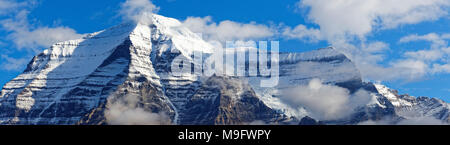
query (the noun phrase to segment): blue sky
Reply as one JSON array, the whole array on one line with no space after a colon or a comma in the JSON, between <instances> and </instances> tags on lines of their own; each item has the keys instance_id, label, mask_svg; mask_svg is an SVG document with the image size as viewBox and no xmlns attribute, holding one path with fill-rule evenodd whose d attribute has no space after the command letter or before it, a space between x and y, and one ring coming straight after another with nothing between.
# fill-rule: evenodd
<instances>
[{"instance_id":1,"label":"blue sky","mask_svg":"<svg viewBox=\"0 0 450 145\"><path fill-rule=\"evenodd\" d=\"M344 47L356 47L351 50L344 49L359 63L367 81L380 81L390 87L415 96L422 96L437 97L450 102L450 75L449 69L445 67L450 61L447 54L431 59L425 59L416 56L406 55L421 50L442 50L438 53L443 53L449 48L447 34L450 34L450 27L449 4L448 0L432 0L428 3L413 0L401 7L388 3L379 3L386 0L370 0L372 6L365 9L352 9L352 8L366 5L350 0L350 4L355 4L350 9L337 2L332 3L337 9L318 11L331 4L323 0L312 1L288 0L279 1L271 0L228 0L224 1L212 0L156 0L152 3L159 7L158 14L178 19L183 21L190 17L204 18L210 15L213 22L218 23L228 20L238 24L262 25L277 32L270 36L262 39L280 40L281 51L298 52L307 51L327 46ZM65 31L75 30L78 34L92 33L121 23L123 18L120 14L122 3L126 0L64 0L36 0L35 3L28 3L9 9L0 7L0 21L9 20L17 21L22 19L16 18L22 9L28 11L25 17L28 31L32 31L43 27L50 28L61 28ZM13 30L0 26L0 66L0 86L4 84L22 72L25 67L24 63L18 67L6 67L11 60L18 62L28 62L38 52L45 49L46 43L20 46L10 36L19 30ZM286 28L292 30L299 25L304 26L302 33L285 32ZM431 47L437 42L445 42L435 48ZM401 42L401 39L411 35L410 40ZM377 49L373 51L367 51L372 44ZM23 3L23 1L7 0L0 0L17 3ZM416 65L425 65L421 67L411 67ZM347 23L347 19L356 23ZM315 35L314 30L321 31ZM420 37L426 35L431 37Z\"/></svg>"}]
</instances>

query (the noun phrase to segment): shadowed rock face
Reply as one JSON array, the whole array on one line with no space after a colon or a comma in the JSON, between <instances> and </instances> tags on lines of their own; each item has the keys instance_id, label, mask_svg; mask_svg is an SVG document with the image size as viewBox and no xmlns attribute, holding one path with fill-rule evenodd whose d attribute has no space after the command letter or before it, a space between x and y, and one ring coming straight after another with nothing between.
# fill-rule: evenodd
<instances>
[{"instance_id":1,"label":"shadowed rock face","mask_svg":"<svg viewBox=\"0 0 450 145\"><path fill-rule=\"evenodd\" d=\"M132 43L128 40L119 45L112 50L109 57L106 57L102 63L91 73L86 76L64 75L71 72L65 72L63 67L74 67L72 63L82 59L88 56L66 56L65 61L59 68L55 68L49 71L46 76L42 75L52 64L48 64L44 67L40 68L43 62L61 61L52 54L43 53L34 58L28 67L26 72L6 85L2 93L3 98L0 98L0 111L1 120L6 120L5 124L72 124L76 122L83 116L89 112L91 108L105 102L109 93L117 89L118 84L124 83L130 58L129 49ZM29 82L21 88L13 88L22 82ZM32 106L29 108L24 108L18 105L22 103ZM28 100L32 99L33 103L22 99ZM80 53L75 50L74 54ZM104 73L109 71L109 75ZM8 87L11 87L11 92ZM84 69L82 67L77 69Z\"/></svg>"},{"instance_id":2,"label":"shadowed rock face","mask_svg":"<svg viewBox=\"0 0 450 145\"><path fill-rule=\"evenodd\" d=\"M185 116L180 116L180 124L191 125L232 125L247 124L256 121L262 121L268 123L275 123L279 121L285 120L285 116L276 112L269 108L260 100L249 86L243 83L240 79L228 77L220 77L212 76L205 82L201 86L191 98L187 104L184 112ZM157 90L150 86L145 86L147 87L137 89L139 92L142 108L146 108L152 112L164 112L171 109L169 105L163 105L165 100L161 100L161 97L158 96ZM107 121L104 115L105 111L108 107L101 103L98 108L94 108L81 119L77 124L84 125L90 125L94 124L99 125L106 125ZM124 87L121 86L116 93L123 93L122 97L125 96L129 89L133 89L128 86ZM173 111L169 116L174 116Z\"/></svg>"},{"instance_id":3,"label":"shadowed rock face","mask_svg":"<svg viewBox=\"0 0 450 145\"><path fill-rule=\"evenodd\" d=\"M267 123L275 123L284 119L285 116L276 112L268 107L257 97L255 93L248 84L244 83L241 79L228 77L221 77L213 76L203 83L201 87L189 101L186 106L186 112L183 114L190 114L182 119L180 124L196 124L219 125L230 125L247 124L256 121L263 121Z\"/></svg>"},{"instance_id":4,"label":"shadowed rock face","mask_svg":"<svg viewBox=\"0 0 450 145\"><path fill-rule=\"evenodd\" d=\"M131 85L138 80L128 80L122 85L118 87L117 91L110 96L106 102L101 103L98 107L93 109L82 117L76 124L83 125L107 125L109 120L105 117L105 113L109 108L111 103L118 99L122 99L127 96L132 95L138 96L137 100L138 100L133 108L143 108L145 112L158 113L162 113L169 116L165 121L158 124L171 124L175 116L175 112L173 110L172 106L168 103L169 101L168 99L160 96L164 96L161 89L155 87L145 79L140 80L143 84L137 87Z\"/></svg>"},{"instance_id":5,"label":"shadowed rock face","mask_svg":"<svg viewBox=\"0 0 450 145\"><path fill-rule=\"evenodd\" d=\"M107 100L113 95L118 97L122 97L128 94L135 94L140 96L139 101L140 107L144 108L148 111L157 113L164 112L172 118L174 118L175 114L172 107L168 102L171 102L164 97L161 87L155 85L140 73L130 72L132 58L130 51L136 49L128 38L114 50L103 62L98 68L79 83L73 86L55 102L48 106L44 106L45 101L37 100L44 97L39 95L52 90L57 91L64 88L51 88L43 87L38 90L32 91L35 87L32 85L27 85L23 90L16 89L13 91L22 91L17 95L9 94L5 94L6 98L1 99L0 114L2 118L10 118L5 122L1 122L4 124L93 124L107 124L104 116L104 112L106 108ZM22 94L29 94L33 94L29 97L35 98L35 105L28 110L17 107L17 103L21 103L16 99L23 99ZM59 82L69 81L66 79L62 79ZM36 63L36 56L32 63ZM45 97L52 97L52 93ZM128 74L135 73L132 77ZM28 71L33 70L29 66Z\"/></svg>"},{"instance_id":6,"label":"shadowed rock face","mask_svg":"<svg viewBox=\"0 0 450 145\"><path fill-rule=\"evenodd\" d=\"M106 105L104 103L102 104L101 104L96 108L93 109L89 112L83 116L82 117L76 124L77 125L106 125L108 124L106 119L104 115L106 109Z\"/></svg>"},{"instance_id":7,"label":"shadowed rock face","mask_svg":"<svg viewBox=\"0 0 450 145\"><path fill-rule=\"evenodd\" d=\"M300 125L325 125L323 122L317 121L314 119L308 116L305 117L300 120L299 126Z\"/></svg>"}]
</instances>

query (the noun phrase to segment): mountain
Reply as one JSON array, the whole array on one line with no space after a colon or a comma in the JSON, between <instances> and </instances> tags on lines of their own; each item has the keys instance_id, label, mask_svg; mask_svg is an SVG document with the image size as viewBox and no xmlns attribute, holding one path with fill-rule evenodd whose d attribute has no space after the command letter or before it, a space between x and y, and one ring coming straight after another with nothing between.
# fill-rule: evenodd
<instances>
[{"instance_id":1,"label":"mountain","mask_svg":"<svg viewBox=\"0 0 450 145\"><path fill-rule=\"evenodd\" d=\"M417 97L410 96L406 94L402 95L399 95L398 91L389 88L383 85L377 84L376 87L379 93L388 99L395 108L396 114L404 118L408 119L420 117L432 117L447 123L450 123L450 104L443 101L439 99L426 97Z\"/></svg>"},{"instance_id":2,"label":"mountain","mask_svg":"<svg viewBox=\"0 0 450 145\"><path fill-rule=\"evenodd\" d=\"M300 124L302 120L307 123L318 120L310 117L311 113L306 107L292 107L280 98L284 91L308 84L313 79L318 78L325 84L338 86L347 89L351 95L362 89L370 93L371 101L366 105L358 107L351 117L337 120L319 120L320 124L356 124L370 120L381 120L388 117L398 120L411 118L411 113L423 116L430 116L445 121L449 120L449 105L441 100L422 97L416 98L405 95L398 95L395 91L381 85L364 82L358 70L348 57L331 47L302 53L279 53L279 59L272 60L279 62L279 74L278 85L274 87L261 87L261 81L268 78L259 74L255 76L226 76L214 75L209 77L198 75L184 75L178 76L171 73L173 61L180 58L190 61L194 59L193 54L200 51L206 57L215 54L214 47L196 34L184 27L178 20L157 15L152 15L153 24L126 23L98 32L87 35L81 39L67 41L55 44L32 59L24 72L3 86L0 96L0 124L96 124L100 125L111 124L120 124L124 121L121 115L142 114L133 123L142 123L142 119L149 119L156 124L248 124L259 120L268 124ZM201 66L207 59L200 62L192 62L191 67ZM259 63L249 59L245 61L246 66ZM248 53L252 48L241 49ZM249 74L250 69L245 69L245 74Z\"/></svg>"}]
</instances>

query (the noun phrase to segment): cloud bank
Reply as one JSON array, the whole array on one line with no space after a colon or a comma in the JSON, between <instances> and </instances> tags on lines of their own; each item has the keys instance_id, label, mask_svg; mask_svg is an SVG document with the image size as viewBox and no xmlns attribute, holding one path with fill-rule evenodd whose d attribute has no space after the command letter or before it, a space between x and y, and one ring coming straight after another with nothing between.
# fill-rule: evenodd
<instances>
[{"instance_id":1,"label":"cloud bank","mask_svg":"<svg viewBox=\"0 0 450 145\"><path fill-rule=\"evenodd\" d=\"M337 36L348 35L354 35L363 37L375 29L389 29L398 27L399 25L408 24L416 24L425 21L429 21L436 20L448 14L447 10L450 5L450 1L446 0L377 0L308 0L303 0L298 3L299 8L309 8L308 18L320 26L322 34L329 38Z\"/></svg>"},{"instance_id":2,"label":"cloud bank","mask_svg":"<svg viewBox=\"0 0 450 145\"><path fill-rule=\"evenodd\" d=\"M414 117L400 120L396 120L391 118L384 118L380 120L374 121L375 120L370 120L359 123L358 125L449 125L449 124L437 119L433 117L426 116L422 116L420 117Z\"/></svg>"},{"instance_id":3,"label":"cloud bank","mask_svg":"<svg viewBox=\"0 0 450 145\"><path fill-rule=\"evenodd\" d=\"M417 24L422 22L438 20L449 15L450 1L446 0L367 0L363 1L357 0L300 0L297 5L299 9L306 9L308 20L318 25L320 28L309 28L301 24L293 28L285 28L283 32L283 36L290 39L294 39L307 40L313 42L324 40L337 49L344 53L355 62L365 79L379 81L402 80L413 81L434 73L447 73L449 67L448 60L441 60L447 58L447 53L443 50L450 50L445 39L450 35L446 34L439 35L437 34L430 34L422 36L416 35L412 35L401 39L398 43L408 43L416 41L428 41L433 42L429 49L425 49L415 52L406 52L403 56L391 59L387 59L387 52L391 51L389 44L375 40L368 41L366 37L371 35L373 32L382 30L393 29L403 25Z\"/></svg>"}]
</instances>

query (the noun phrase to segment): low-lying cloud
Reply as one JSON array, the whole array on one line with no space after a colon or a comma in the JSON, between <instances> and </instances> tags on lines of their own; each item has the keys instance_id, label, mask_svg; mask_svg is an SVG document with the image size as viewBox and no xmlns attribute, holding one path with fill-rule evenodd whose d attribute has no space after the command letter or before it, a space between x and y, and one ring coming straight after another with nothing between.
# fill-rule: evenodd
<instances>
[{"instance_id":1,"label":"low-lying cloud","mask_svg":"<svg viewBox=\"0 0 450 145\"><path fill-rule=\"evenodd\" d=\"M307 86L299 86L288 91L281 99L286 103L294 108L303 107L309 112L311 117L321 120L330 120L341 119L347 117L352 114L357 107L362 106L368 104L371 99L370 94L364 90L360 90L354 94L350 94L350 93L347 89L336 86L324 84L318 79L312 79Z\"/></svg>"},{"instance_id":2,"label":"low-lying cloud","mask_svg":"<svg viewBox=\"0 0 450 145\"><path fill-rule=\"evenodd\" d=\"M420 117L412 117L405 119L398 120L391 118L382 118L384 119L373 121L375 120L370 120L359 123L358 125L449 125L449 124L442 121L433 117L427 116L422 116Z\"/></svg>"},{"instance_id":3,"label":"low-lying cloud","mask_svg":"<svg viewBox=\"0 0 450 145\"><path fill-rule=\"evenodd\" d=\"M108 124L113 125L159 125L170 124L170 119L166 114L162 113L154 113L147 110L138 106L139 96L134 94L129 94L120 98L110 97L108 100L107 108L104 115Z\"/></svg>"},{"instance_id":4,"label":"low-lying cloud","mask_svg":"<svg viewBox=\"0 0 450 145\"><path fill-rule=\"evenodd\" d=\"M429 117L423 116L425 117L421 117L411 118L400 121L397 125L450 125L446 123L445 123L441 120L439 120L433 117Z\"/></svg>"}]
</instances>

